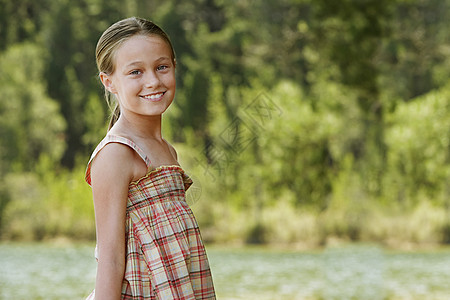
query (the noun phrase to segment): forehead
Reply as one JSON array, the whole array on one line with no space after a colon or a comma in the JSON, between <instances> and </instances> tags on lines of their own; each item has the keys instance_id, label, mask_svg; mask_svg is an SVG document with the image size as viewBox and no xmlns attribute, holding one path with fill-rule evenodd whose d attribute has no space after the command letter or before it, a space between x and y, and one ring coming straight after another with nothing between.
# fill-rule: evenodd
<instances>
[{"instance_id":1,"label":"forehead","mask_svg":"<svg viewBox=\"0 0 450 300\"><path fill-rule=\"evenodd\" d=\"M170 47L167 42L160 37L155 35L147 36L149 35L136 35L123 42L122 44L117 50L115 54L115 62L117 66L124 65L132 61L153 61L165 57L172 59L172 52Z\"/></svg>"}]
</instances>

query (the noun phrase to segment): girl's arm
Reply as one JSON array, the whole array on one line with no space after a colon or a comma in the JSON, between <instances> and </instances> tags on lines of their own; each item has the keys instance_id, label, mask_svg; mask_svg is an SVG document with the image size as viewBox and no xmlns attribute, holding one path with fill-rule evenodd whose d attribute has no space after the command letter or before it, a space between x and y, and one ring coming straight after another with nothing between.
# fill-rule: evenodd
<instances>
[{"instance_id":1,"label":"girl's arm","mask_svg":"<svg viewBox=\"0 0 450 300\"><path fill-rule=\"evenodd\" d=\"M126 204L128 192L128 187L133 177L132 165L133 155L132 150L126 146L114 143L106 145L98 154L92 163L91 174L91 182L93 194L95 214L98 255L98 263L95 290L95 300L101 300L105 299L109 300L120 299L121 295L121 290L125 267L125 234Z\"/></svg>"}]
</instances>

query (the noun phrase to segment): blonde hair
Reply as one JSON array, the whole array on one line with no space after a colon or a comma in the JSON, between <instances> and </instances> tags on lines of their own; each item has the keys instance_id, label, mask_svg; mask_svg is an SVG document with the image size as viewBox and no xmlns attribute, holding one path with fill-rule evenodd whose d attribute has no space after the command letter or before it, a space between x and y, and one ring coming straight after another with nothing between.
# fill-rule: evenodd
<instances>
[{"instance_id":1,"label":"blonde hair","mask_svg":"<svg viewBox=\"0 0 450 300\"><path fill-rule=\"evenodd\" d=\"M167 34L158 26L152 22L145 19L134 17L121 20L113 24L107 29L103 33L98 42L96 48L96 57L97 67L99 71L109 75L113 74L115 70L115 53L123 43L133 36L138 35L159 36L169 45L172 53L172 59L175 65L175 53L171 42ZM112 112L108 131L115 123L120 115L120 108L117 102L109 91L105 87L105 98Z\"/></svg>"}]
</instances>

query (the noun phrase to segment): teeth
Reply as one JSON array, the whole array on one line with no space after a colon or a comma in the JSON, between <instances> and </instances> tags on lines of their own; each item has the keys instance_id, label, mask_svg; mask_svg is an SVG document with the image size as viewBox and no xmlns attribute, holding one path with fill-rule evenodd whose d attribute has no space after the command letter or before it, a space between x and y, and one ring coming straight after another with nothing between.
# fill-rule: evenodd
<instances>
[{"instance_id":1,"label":"teeth","mask_svg":"<svg viewBox=\"0 0 450 300\"><path fill-rule=\"evenodd\" d=\"M157 94L147 95L143 97L146 99L151 99L151 100L159 98L163 95L163 93L159 93Z\"/></svg>"}]
</instances>

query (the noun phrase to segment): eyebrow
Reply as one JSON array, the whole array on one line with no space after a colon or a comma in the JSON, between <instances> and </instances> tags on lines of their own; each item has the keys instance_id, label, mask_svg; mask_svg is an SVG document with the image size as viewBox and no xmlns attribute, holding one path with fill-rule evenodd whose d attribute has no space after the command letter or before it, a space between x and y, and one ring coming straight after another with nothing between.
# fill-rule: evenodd
<instances>
[{"instance_id":1,"label":"eyebrow","mask_svg":"<svg viewBox=\"0 0 450 300\"><path fill-rule=\"evenodd\" d=\"M131 67L140 65L144 62L140 61L136 61L132 62L128 64L123 68L126 69L127 69ZM157 63L162 61L169 60L171 61L172 59L170 57L165 56L158 58L155 62Z\"/></svg>"}]
</instances>

